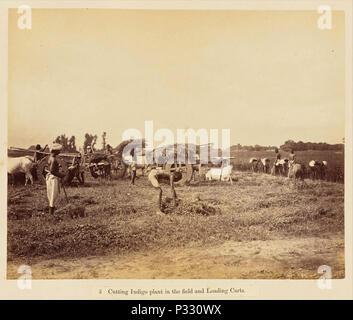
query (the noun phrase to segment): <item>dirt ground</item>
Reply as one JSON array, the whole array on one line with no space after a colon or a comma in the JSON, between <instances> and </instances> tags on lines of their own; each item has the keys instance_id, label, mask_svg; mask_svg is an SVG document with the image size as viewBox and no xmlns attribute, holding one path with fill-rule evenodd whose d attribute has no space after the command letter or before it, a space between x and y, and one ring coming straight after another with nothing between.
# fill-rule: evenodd
<instances>
[{"instance_id":1,"label":"dirt ground","mask_svg":"<svg viewBox=\"0 0 353 320\"><path fill-rule=\"evenodd\" d=\"M177 187L177 193L182 202L176 211L164 216L156 216L155 211L155 192L145 177L140 177L134 187L130 187L127 180L117 180L110 182L89 181L86 187L81 188L73 187L67 188L70 202L84 205L86 216L73 218L69 216L49 217L46 212L45 186L19 187L9 188L8 233L8 256L7 279L18 279L17 269L21 264L31 265L33 279L157 279L200 279L204 278L231 279L315 279L322 276L316 271L321 264L331 266L333 278L344 278L344 184L308 180L302 185L296 186L287 178L251 173L234 173L234 185L217 182L213 183L197 182L191 186ZM206 208L215 209L208 214ZM167 187L164 195L169 195Z\"/></svg>"},{"instance_id":2,"label":"dirt ground","mask_svg":"<svg viewBox=\"0 0 353 320\"><path fill-rule=\"evenodd\" d=\"M52 259L31 263L32 277L36 279L84 279L88 278L109 279L179 279L210 279L214 278L233 279L312 279L320 277L316 269L321 265L334 266L332 273L333 278L344 278L344 245L340 236L334 236L327 239L310 238L298 239L241 242L227 241L218 246L202 248L183 248L167 250L166 249L144 253L134 253L122 255L96 256L78 259ZM10 262L8 266L8 278L14 279L18 276L17 269L20 263Z\"/></svg>"}]
</instances>

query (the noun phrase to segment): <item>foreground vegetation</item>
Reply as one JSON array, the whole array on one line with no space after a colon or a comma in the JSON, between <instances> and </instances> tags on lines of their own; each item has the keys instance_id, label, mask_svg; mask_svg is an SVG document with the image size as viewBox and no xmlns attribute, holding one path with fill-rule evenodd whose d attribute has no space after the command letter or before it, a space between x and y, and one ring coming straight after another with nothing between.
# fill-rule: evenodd
<instances>
[{"instance_id":1,"label":"foreground vegetation","mask_svg":"<svg viewBox=\"0 0 353 320\"><path fill-rule=\"evenodd\" d=\"M120 255L157 250L168 250L192 247L200 249L211 246L221 245L227 241L242 242L279 240L292 241L305 238L326 239L337 235L343 242L344 226L344 185L336 183L306 180L304 184L295 185L288 178L276 177L264 174L244 172L234 172L234 185L217 182L199 182L189 186L177 187L177 191L180 201L176 210L171 210L168 206L168 199L164 198L166 208L169 213L165 216L155 215L156 192L149 184L145 177L139 177L136 186L129 186L127 180L116 180L109 182L101 182L89 180L85 187L73 187L67 188L70 203L69 207L62 198L56 216L48 216L45 188L39 184L29 187L9 187L8 200L8 261L31 262L57 258L64 259L108 255ZM83 208L77 216L70 214L73 208ZM167 186L164 195L170 196Z\"/></svg>"}]
</instances>

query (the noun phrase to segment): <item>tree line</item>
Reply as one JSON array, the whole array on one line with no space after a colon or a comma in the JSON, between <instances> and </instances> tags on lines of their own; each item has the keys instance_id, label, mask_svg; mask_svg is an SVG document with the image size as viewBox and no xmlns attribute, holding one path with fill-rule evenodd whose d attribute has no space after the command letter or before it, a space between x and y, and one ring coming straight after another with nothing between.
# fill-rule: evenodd
<instances>
[{"instance_id":1,"label":"tree line","mask_svg":"<svg viewBox=\"0 0 353 320\"><path fill-rule=\"evenodd\" d=\"M239 144L231 146L231 150L240 151L267 151L276 149L276 146L262 146L257 144L253 146L251 145L244 145Z\"/></svg>"},{"instance_id":2,"label":"tree line","mask_svg":"<svg viewBox=\"0 0 353 320\"><path fill-rule=\"evenodd\" d=\"M70 153L79 152L79 151L76 145L76 140L75 136L73 136L69 137L64 134L62 134L58 136L53 140L53 143L58 143L62 145L62 151ZM87 151L87 147L90 145L94 152L95 151L97 150L96 146L97 140L97 135L87 133L86 132L84 141L83 148L85 152ZM106 133L104 132L102 136L103 137L102 150L105 150L106 144ZM31 145L28 149L31 150L35 150L38 145ZM43 152L44 151L48 151L48 150L47 146L44 150L42 149L46 146L40 146Z\"/></svg>"},{"instance_id":3,"label":"tree line","mask_svg":"<svg viewBox=\"0 0 353 320\"><path fill-rule=\"evenodd\" d=\"M285 151L289 151L293 150L295 151L316 150L326 150L339 151L343 151L344 149L344 144L331 144L320 142L321 143L305 142L300 141L296 142L292 140L286 140L283 145L280 146L280 149Z\"/></svg>"},{"instance_id":4,"label":"tree line","mask_svg":"<svg viewBox=\"0 0 353 320\"><path fill-rule=\"evenodd\" d=\"M289 140L285 141L280 147L281 150L290 152L292 150L296 151L315 150L321 150L344 151L344 138L343 143L339 144L331 144L320 142L321 143L308 142ZM89 145L93 151L105 150L107 145L106 140L107 136L106 132L102 132L102 148L98 150L96 146L98 137L96 134L92 134L86 133L85 136L83 147L84 152L86 152ZM60 143L63 147L62 152L78 152L75 136L71 136L70 138L63 133L55 138L54 143ZM249 151L267 151L274 150L278 147L274 146L246 145L239 144L231 146L231 150L242 151L240 150ZM29 149L35 149L35 146L30 146Z\"/></svg>"}]
</instances>

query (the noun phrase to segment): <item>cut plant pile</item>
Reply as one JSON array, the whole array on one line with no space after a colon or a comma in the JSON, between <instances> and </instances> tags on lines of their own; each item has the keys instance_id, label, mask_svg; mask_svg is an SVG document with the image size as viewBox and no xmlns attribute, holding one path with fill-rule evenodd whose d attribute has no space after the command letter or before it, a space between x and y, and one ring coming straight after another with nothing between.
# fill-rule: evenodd
<instances>
[{"instance_id":1,"label":"cut plant pile","mask_svg":"<svg viewBox=\"0 0 353 320\"><path fill-rule=\"evenodd\" d=\"M218 201L213 201L197 199L193 201L182 200L178 199L176 207L173 207L173 202L171 198L166 198L162 205L163 212L167 214L190 215L203 215L207 216L211 215L220 214L222 210L217 206L213 204Z\"/></svg>"}]
</instances>

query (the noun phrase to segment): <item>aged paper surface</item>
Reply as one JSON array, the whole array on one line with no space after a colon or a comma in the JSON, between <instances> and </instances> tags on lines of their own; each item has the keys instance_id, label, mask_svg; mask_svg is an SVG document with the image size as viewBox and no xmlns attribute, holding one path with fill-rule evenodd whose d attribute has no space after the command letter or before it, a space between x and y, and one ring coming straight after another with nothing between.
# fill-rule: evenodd
<instances>
[{"instance_id":1,"label":"aged paper surface","mask_svg":"<svg viewBox=\"0 0 353 320\"><path fill-rule=\"evenodd\" d=\"M352 299L352 1L273 2L269 1L164 1L53 1L5 2L0 5L1 145L0 298L8 299ZM53 156L59 143L61 154ZM59 165L57 178L54 162Z\"/></svg>"}]
</instances>

